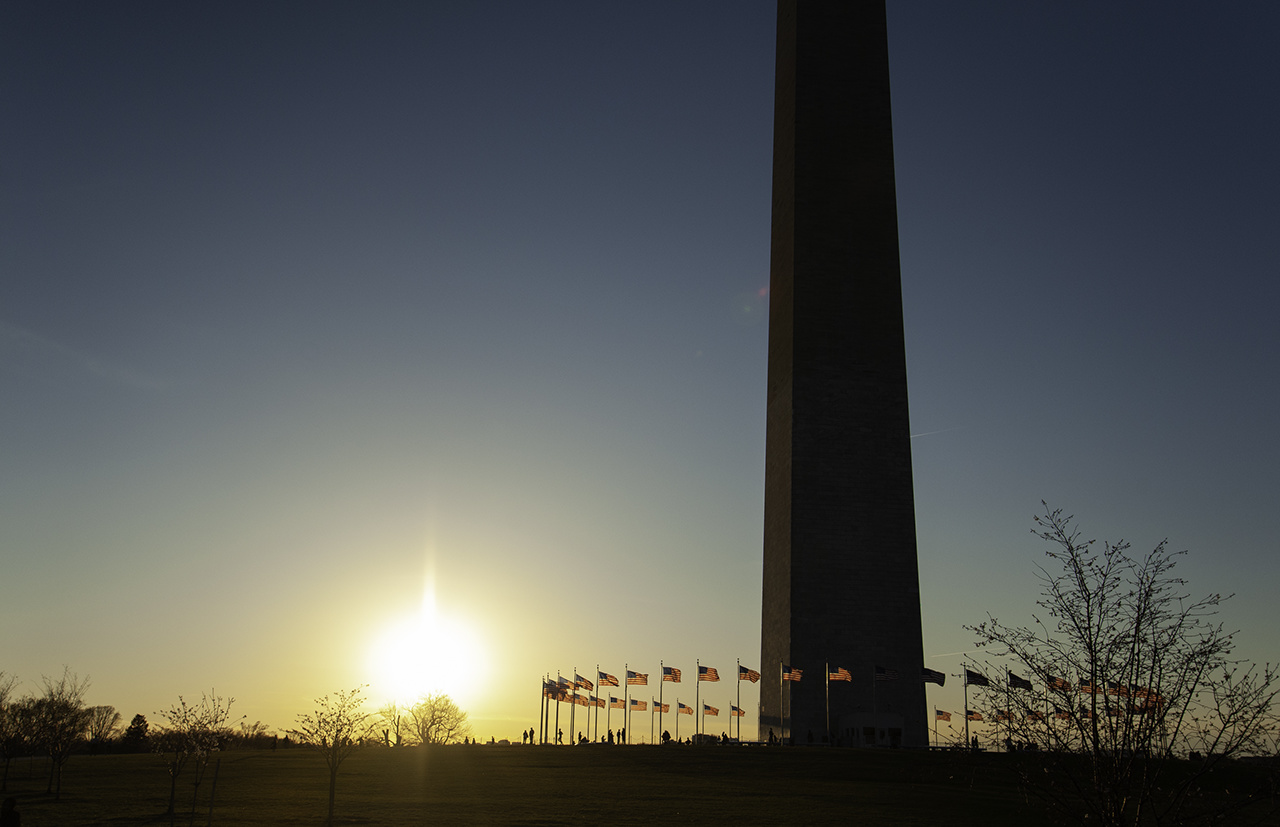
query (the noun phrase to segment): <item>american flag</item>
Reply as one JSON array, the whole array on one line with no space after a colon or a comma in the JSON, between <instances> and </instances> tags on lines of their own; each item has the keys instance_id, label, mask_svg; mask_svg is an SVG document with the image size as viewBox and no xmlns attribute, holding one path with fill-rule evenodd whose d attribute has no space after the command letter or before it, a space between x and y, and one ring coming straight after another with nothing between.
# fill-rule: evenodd
<instances>
[{"instance_id":1,"label":"american flag","mask_svg":"<svg viewBox=\"0 0 1280 827\"><path fill-rule=\"evenodd\" d=\"M654 706L655 710L661 713L668 713L670 710L670 703L660 703L654 702Z\"/></svg>"},{"instance_id":2,"label":"american flag","mask_svg":"<svg viewBox=\"0 0 1280 827\"><path fill-rule=\"evenodd\" d=\"M731 705L731 717L743 717L746 713L735 705Z\"/></svg>"},{"instance_id":3,"label":"american flag","mask_svg":"<svg viewBox=\"0 0 1280 827\"><path fill-rule=\"evenodd\" d=\"M1007 672L1008 682L1011 688L1031 691L1033 688L1031 681L1020 677L1010 671Z\"/></svg>"},{"instance_id":4,"label":"american flag","mask_svg":"<svg viewBox=\"0 0 1280 827\"><path fill-rule=\"evenodd\" d=\"M600 697L595 697L597 698L593 698L593 706L597 708L606 708L606 702L604 698Z\"/></svg>"},{"instance_id":5,"label":"american flag","mask_svg":"<svg viewBox=\"0 0 1280 827\"><path fill-rule=\"evenodd\" d=\"M625 709L624 700L611 696L609 698L609 709Z\"/></svg>"},{"instance_id":6,"label":"american flag","mask_svg":"<svg viewBox=\"0 0 1280 827\"><path fill-rule=\"evenodd\" d=\"M703 710L704 714L711 716L718 716L719 711L718 708L703 703Z\"/></svg>"},{"instance_id":7,"label":"american flag","mask_svg":"<svg viewBox=\"0 0 1280 827\"><path fill-rule=\"evenodd\" d=\"M877 681L897 680L899 676L898 670L888 669L876 665L874 679Z\"/></svg>"},{"instance_id":8,"label":"american flag","mask_svg":"<svg viewBox=\"0 0 1280 827\"><path fill-rule=\"evenodd\" d=\"M1028 712L1026 716L1027 720L1035 722L1043 721L1044 717L1043 714L1035 710L1033 710Z\"/></svg>"},{"instance_id":9,"label":"american flag","mask_svg":"<svg viewBox=\"0 0 1280 827\"><path fill-rule=\"evenodd\" d=\"M587 697L581 696L575 694L573 700L574 704L582 706L587 707L591 706L590 701Z\"/></svg>"},{"instance_id":10,"label":"american flag","mask_svg":"<svg viewBox=\"0 0 1280 827\"><path fill-rule=\"evenodd\" d=\"M673 667L663 667L663 676L661 680L671 682L681 682L681 670Z\"/></svg>"},{"instance_id":11,"label":"american flag","mask_svg":"<svg viewBox=\"0 0 1280 827\"><path fill-rule=\"evenodd\" d=\"M846 668L837 668L837 670L828 673L828 679L831 681L842 681L851 682L852 678L851 673Z\"/></svg>"},{"instance_id":12,"label":"american flag","mask_svg":"<svg viewBox=\"0 0 1280 827\"><path fill-rule=\"evenodd\" d=\"M997 710L995 717L995 721L1000 722L1007 721L1011 720L1011 715L1008 710Z\"/></svg>"},{"instance_id":13,"label":"american flag","mask_svg":"<svg viewBox=\"0 0 1280 827\"><path fill-rule=\"evenodd\" d=\"M698 668L698 680L703 681L718 682L720 679L717 671L714 667L700 666Z\"/></svg>"},{"instance_id":14,"label":"american flag","mask_svg":"<svg viewBox=\"0 0 1280 827\"><path fill-rule=\"evenodd\" d=\"M789 681L800 682L802 675L802 670L785 665L782 665L782 676L783 680Z\"/></svg>"},{"instance_id":15,"label":"american flag","mask_svg":"<svg viewBox=\"0 0 1280 827\"><path fill-rule=\"evenodd\" d=\"M945 674L942 672L922 667L922 678L923 682L934 683L940 686L945 686Z\"/></svg>"},{"instance_id":16,"label":"american flag","mask_svg":"<svg viewBox=\"0 0 1280 827\"><path fill-rule=\"evenodd\" d=\"M647 702L646 702L632 698L634 699L630 699L630 707L632 711L637 711L642 712L647 710Z\"/></svg>"},{"instance_id":17,"label":"american flag","mask_svg":"<svg viewBox=\"0 0 1280 827\"><path fill-rule=\"evenodd\" d=\"M988 679L980 673L965 669L965 681L966 685L981 686L989 686L990 684Z\"/></svg>"},{"instance_id":18,"label":"american flag","mask_svg":"<svg viewBox=\"0 0 1280 827\"><path fill-rule=\"evenodd\" d=\"M598 672L598 679L600 686L620 686L617 677L611 675L603 672Z\"/></svg>"},{"instance_id":19,"label":"american flag","mask_svg":"<svg viewBox=\"0 0 1280 827\"><path fill-rule=\"evenodd\" d=\"M983 721L983 716L979 712L971 710L966 710L966 719L972 721Z\"/></svg>"},{"instance_id":20,"label":"american flag","mask_svg":"<svg viewBox=\"0 0 1280 827\"><path fill-rule=\"evenodd\" d=\"M575 685L580 688L585 689L589 691L594 689L594 685L590 680L575 673Z\"/></svg>"},{"instance_id":21,"label":"american flag","mask_svg":"<svg viewBox=\"0 0 1280 827\"><path fill-rule=\"evenodd\" d=\"M639 673L628 670L626 674L626 683L629 685L647 685L647 673Z\"/></svg>"},{"instance_id":22,"label":"american flag","mask_svg":"<svg viewBox=\"0 0 1280 827\"><path fill-rule=\"evenodd\" d=\"M946 711L938 710L935 709L935 716L937 720L947 722L951 722L951 713Z\"/></svg>"},{"instance_id":23,"label":"american flag","mask_svg":"<svg viewBox=\"0 0 1280 827\"><path fill-rule=\"evenodd\" d=\"M1050 675L1046 677L1046 684L1049 689L1062 692L1070 691L1071 687L1070 682L1064 679Z\"/></svg>"},{"instance_id":24,"label":"american flag","mask_svg":"<svg viewBox=\"0 0 1280 827\"><path fill-rule=\"evenodd\" d=\"M739 680L747 680L753 683L760 681L760 672L738 665L738 676Z\"/></svg>"},{"instance_id":25,"label":"american flag","mask_svg":"<svg viewBox=\"0 0 1280 827\"><path fill-rule=\"evenodd\" d=\"M686 705L681 702L676 703L678 707L677 714L687 714L692 715L694 711L690 706Z\"/></svg>"}]
</instances>

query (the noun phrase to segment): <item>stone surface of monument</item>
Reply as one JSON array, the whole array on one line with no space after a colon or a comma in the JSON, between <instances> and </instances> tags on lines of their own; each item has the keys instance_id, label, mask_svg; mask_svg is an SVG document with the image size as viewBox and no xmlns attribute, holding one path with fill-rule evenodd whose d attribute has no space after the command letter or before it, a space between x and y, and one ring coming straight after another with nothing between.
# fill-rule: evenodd
<instances>
[{"instance_id":1,"label":"stone surface of monument","mask_svg":"<svg viewBox=\"0 0 1280 827\"><path fill-rule=\"evenodd\" d=\"M830 735L843 744L925 746L928 742L909 423L890 102L887 25L884 0L779 0L777 44L768 374L760 728L761 738L784 732L798 743L821 742L829 729L824 669L847 668L852 679L830 684ZM803 671L800 682L779 680L783 664Z\"/></svg>"}]
</instances>

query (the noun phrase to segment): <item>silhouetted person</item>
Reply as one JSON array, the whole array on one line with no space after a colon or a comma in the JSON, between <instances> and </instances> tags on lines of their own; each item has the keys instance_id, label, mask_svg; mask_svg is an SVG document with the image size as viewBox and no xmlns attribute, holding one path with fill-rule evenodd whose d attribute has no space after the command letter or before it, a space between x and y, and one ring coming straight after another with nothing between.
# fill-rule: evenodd
<instances>
[{"instance_id":1,"label":"silhouetted person","mask_svg":"<svg viewBox=\"0 0 1280 827\"><path fill-rule=\"evenodd\" d=\"M0 827L20 827L21 822L20 815L16 809L16 797L10 796L5 798L2 804L0 804Z\"/></svg>"},{"instance_id":2,"label":"silhouetted person","mask_svg":"<svg viewBox=\"0 0 1280 827\"><path fill-rule=\"evenodd\" d=\"M614 744L614 733L612 729L609 729L607 735L607 741L610 745Z\"/></svg>"},{"instance_id":3,"label":"silhouetted person","mask_svg":"<svg viewBox=\"0 0 1280 827\"><path fill-rule=\"evenodd\" d=\"M563 744L563 730L558 728L556 736L556 744Z\"/></svg>"},{"instance_id":4,"label":"silhouetted person","mask_svg":"<svg viewBox=\"0 0 1280 827\"><path fill-rule=\"evenodd\" d=\"M668 744L671 740L671 736L668 730L664 730L661 737L664 744Z\"/></svg>"}]
</instances>

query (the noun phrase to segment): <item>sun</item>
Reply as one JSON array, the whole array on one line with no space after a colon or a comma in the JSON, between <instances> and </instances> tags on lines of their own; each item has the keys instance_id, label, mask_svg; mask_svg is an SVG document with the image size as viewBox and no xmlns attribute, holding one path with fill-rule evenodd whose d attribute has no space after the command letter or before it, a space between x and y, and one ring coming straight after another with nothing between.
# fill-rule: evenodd
<instances>
[{"instance_id":1,"label":"sun","mask_svg":"<svg viewBox=\"0 0 1280 827\"><path fill-rule=\"evenodd\" d=\"M444 693L463 706L474 700L486 684L489 668L488 658L483 642L471 627L454 617L442 616L436 609L434 600L428 594L419 613L393 622L381 631L370 650L370 665L374 680L371 689L377 694L399 703L410 703L425 694Z\"/></svg>"}]
</instances>

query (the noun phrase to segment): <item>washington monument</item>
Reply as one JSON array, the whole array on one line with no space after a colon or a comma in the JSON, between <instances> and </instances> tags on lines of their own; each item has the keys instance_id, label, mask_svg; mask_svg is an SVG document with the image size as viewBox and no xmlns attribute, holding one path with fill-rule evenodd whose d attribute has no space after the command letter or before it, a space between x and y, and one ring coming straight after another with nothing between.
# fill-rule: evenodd
<instances>
[{"instance_id":1,"label":"washington monument","mask_svg":"<svg viewBox=\"0 0 1280 827\"><path fill-rule=\"evenodd\" d=\"M929 735L921 670L923 659L891 119L886 13L883 0L779 0L777 41L768 366L760 730L794 738L797 743L828 738L850 745L925 746ZM825 683L826 669L848 669L850 679ZM803 672L800 681L782 681L783 666Z\"/></svg>"}]
</instances>

